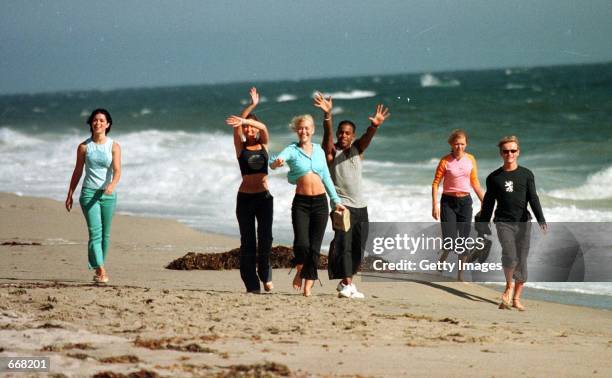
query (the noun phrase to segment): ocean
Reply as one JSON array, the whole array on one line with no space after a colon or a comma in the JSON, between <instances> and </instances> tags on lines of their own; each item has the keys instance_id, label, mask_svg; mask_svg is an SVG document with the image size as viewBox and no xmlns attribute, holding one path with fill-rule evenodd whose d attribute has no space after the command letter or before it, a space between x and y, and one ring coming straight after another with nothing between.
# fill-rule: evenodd
<instances>
[{"instance_id":1,"label":"ocean","mask_svg":"<svg viewBox=\"0 0 612 378\"><path fill-rule=\"evenodd\" d=\"M74 165L77 145L88 136L87 116L96 107L108 108L114 120L110 136L122 145L123 176L118 187L118 211L123 213L176 219L198 230L238 236L238 229L234 213L236 192L241 180L232 142L231 128L224 123L226 116L240 112L249 99L248 90L254 84L262 97L255 114L268 126L271 137L270 151L274 154L296 138L287 127L293 115L311 113L317 124L314 141L320 143L322 136L322 113L312 105L313 92L320 91L333 97L335 123L343 119L354 120L359 134L366 130L377 103L390 107L391 116L381 127L365 155L364 184L371 221L405 222L432 221L430 191L434 171L439 159L450 150L446 140L451 130L462 127L469 134L468 149L478 160L480 181L483 185L487 174L502 165L495 144L504 135L517 135L521 142L520 164L534 171L541 202L548 222L612 222L612 63L604 64L333 78L326 79L169 87L6 95L0 97L0 191L64 200ZM275 198L274 243L292 244L290 206L294 189L286 180L286 169L279 169L270 173L270 190ZM595 292L612 299L611 286L586 283L579 287L556 284L551 291L587 295ZM323 244L327 246L332 234L329 229ZM598 297L587 304L598 307ZM539 286L531 289L546 291Z\"/></svg>"}]
</instances>

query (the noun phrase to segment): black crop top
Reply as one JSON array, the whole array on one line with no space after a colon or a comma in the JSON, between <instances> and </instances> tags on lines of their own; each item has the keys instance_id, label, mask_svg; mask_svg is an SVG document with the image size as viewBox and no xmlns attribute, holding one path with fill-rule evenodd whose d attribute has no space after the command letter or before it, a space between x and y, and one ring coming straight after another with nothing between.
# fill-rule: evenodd
<instances>
[{"instance_id":1,"label":"black crop top","mask_svg":"<svg viewBox=\"0 0 612 378\"><path fill-rule=\"evenodd\" d=\"M238 159L240 170L242 175L248 175L261 173L268 174L268 154L265 148L262 148L258 150L250 150L243 148Z\"/></svg>"}]
</instances>

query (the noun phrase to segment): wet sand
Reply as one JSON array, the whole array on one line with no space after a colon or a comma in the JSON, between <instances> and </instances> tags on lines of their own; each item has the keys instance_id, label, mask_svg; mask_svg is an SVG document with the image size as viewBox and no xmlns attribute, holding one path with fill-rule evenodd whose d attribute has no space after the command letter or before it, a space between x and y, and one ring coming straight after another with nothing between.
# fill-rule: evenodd
<instances>
[{"instance_id":1,"label":"wet sand","mask_svg":"<svg viewBox=\"0 0 612 378\"><path fill-rule=\"evenodd\" d=\"M237 238L200 233L174 221L117 215L113 222L112 245L106 264L111 282L101 287L91 284L92 271L87 270L87 231L79 208L68 214L60 202L0 193L0 241L26 245L0 245L0 356L50 356L52 373L70 376L88 376L105 371L120 374L153 372L161 376L234 376L240 373L303 376L524 376L612 376L612 311L525 300L526 312L498 310L499 292L477 285L451 282L431 283L418 281L374 282L360 276L355 283L367 295L365 300L337 299L334 282L328 281L326 271L319 271L323 286L316 284L311 298L305 298L292 290L287 268L274 271L275 292L258 295L246 295L238 271L180 271L164 269L169 262L189 252L222 252L238 246Z\"/></svg>"}]
</instances>

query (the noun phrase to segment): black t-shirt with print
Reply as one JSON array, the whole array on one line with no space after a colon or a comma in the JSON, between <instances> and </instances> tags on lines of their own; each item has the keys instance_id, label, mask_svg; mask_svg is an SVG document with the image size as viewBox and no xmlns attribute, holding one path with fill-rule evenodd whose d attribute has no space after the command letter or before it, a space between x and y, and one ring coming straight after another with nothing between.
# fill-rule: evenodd
<instances>
[{"instance_id":1,"label":"black t-shirt with print","mask_svg":"<svg viewBox=\"0 0 612 378\"><path fill-rule=\"evenodd\" d=\"M505 171L501 168L497 169L488 176L486 180L486 184L487 190L483 202L480 221L484 222L488 222L492 215L495 202L497 202L494 221L509 222L524 222L529 220L530 216L527 207L528 202L539 224L545 223L545 220L536 190L534 175L530 170L519 165L514 171Z\"/></svg>"}]
</instances>

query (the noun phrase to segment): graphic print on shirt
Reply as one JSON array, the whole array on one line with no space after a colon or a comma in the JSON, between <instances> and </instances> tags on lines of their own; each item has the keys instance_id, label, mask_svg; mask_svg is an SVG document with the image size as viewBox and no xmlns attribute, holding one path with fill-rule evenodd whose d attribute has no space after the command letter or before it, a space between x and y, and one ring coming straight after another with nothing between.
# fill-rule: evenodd
<instances>
[{"instance_id":1,"label":"graphic print on shirt","mask_svg":"<svg viewBox=\"0 0 612 378\"><path fill-rule=\"evenodd\" d=\"M505 188L506 192L513 192L513 181L505 181Z\"/></svg>"},{"instance_id":2,"label":"graphic print on shirt","mask_svg":"<svg viewBox=\"0 0 612 378\"><path fill-rule=\"evenodd\" d=\"M261 169L266 163L265 156L264 158L263 154L259 154L257 155L253 155L248 158L248 164L250 168L257 171Z\"/></svg>"}]
</instances>

